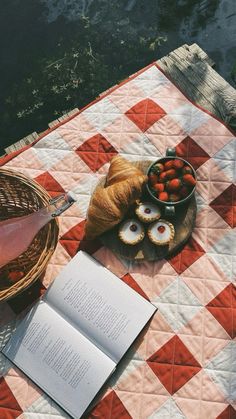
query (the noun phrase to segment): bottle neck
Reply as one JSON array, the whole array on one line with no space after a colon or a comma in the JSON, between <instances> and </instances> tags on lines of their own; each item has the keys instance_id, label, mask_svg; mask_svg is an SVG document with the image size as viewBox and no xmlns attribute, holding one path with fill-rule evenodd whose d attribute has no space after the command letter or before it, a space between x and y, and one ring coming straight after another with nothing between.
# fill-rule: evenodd
<instances>
[{"instance_id":1,"label":"bottle neck","mask_svg":"<svg viewBox=\"0 0 236 419\"><path fill-rule=\"evenodd\" d=\"M27 217L30 217L31 223L37 225L38 228L41 228L51 220L61 214L72 205L75 201L75 200L71 195L67 194L63 194L51 199L48 205L31 214Z\"/></svg>"},{"instance_id":2,"label":"bottle neck","mask_svg":"<svg viewBox=\"0 0 236 419\"><path fill-rule=\"evenodd\" d=\"M42 209L42 210L45 209L47 214L51 214L49 215L53 218L60 215L61 214L66 210L76 201L74 197L71 196L73 195L67 194L63 194L51 199L48 206Z\"/></svg>"}]
</instances>

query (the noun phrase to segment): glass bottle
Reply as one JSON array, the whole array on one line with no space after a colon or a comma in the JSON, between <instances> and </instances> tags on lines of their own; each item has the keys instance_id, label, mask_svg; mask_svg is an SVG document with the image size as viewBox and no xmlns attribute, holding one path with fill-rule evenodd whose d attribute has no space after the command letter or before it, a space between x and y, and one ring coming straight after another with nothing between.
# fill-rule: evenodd
<instances>
[{"instance_id":1,"label":"glass bottle","mask_svg":"<svg viewBox=\"0 0 236 419\"><path fill-rule=\"evenodd\" d=\"M70 193L66 194L60 195L50 200L49 205L38 210L28 215L22 216L0 221L0 268L16 258L25 252L41 228L51 221L54 217L58 216L72 205L76 201Z\"/></svg>"}]
</instances>

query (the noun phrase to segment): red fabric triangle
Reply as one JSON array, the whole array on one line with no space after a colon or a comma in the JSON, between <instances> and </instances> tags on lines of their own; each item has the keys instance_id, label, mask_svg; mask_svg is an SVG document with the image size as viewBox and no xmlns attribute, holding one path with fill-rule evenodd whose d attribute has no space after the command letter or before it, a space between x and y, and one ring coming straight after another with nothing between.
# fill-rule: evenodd
<instances>
[{"instance_id":1,"label":"red fabric triangle","mask_svg":"<svg viewBox=\"0 0 236 419\"><path fill-rule=\"evenodd\" d=\"M208 303L206 307L208 310L216 319L233 339L236 335L236 287L231 283L226 287L212 300Z\"/></svg>"},{"instance_id":2,"label":"red fabric triangle","mask_svg":"<svg viewBox=\"0 0 236 419\"><path fill-rule=\"evenodd\" d=\"M201 367L189 366L174 365L151 362L147 361L149 366L165 387L170 394L174 394L177 391L191 379L195 375L201 370Z\"/></svg>"},{"instance_id":3,"label":"red fabric triangle","mask_svg":"<svg viewBox=\"0 0 236 419\"><path fill-rule=\"evenodd\" d=\"M97 418L102 419L107 419L108 417L113 419L132 419L132 418L121 401L113 389L109 394L102 399L90 413L88 417L88 419L93 419Z\"/></svg>"},{"instance_id":4,"label":"red fabric triangle","mask_svg":"<svg viewBox=\"0 0 236 419\"><path fill-rule=\"evenodd\" d=\"M77 153L82 152L98 152L99 142L101 136L102 138L101 134L97 134L91 137L87 140L82 143L76 150Z\"/></svg>"},{"instance_id":5,"label":"red fabric triangle","mask_svg":"<svg viewBox=\"0 0 236 419\"><path fill-rule=\"evenodd\" d=\"M172 394L173 384L173 365L168 364L164 364L155 362L151 362L147 361L147 363L152 370L164 386L169 393Z\"/></svg>"},{"instance_id":6,"label":"red fabric triangle","mask_svg":"<svg viewBox=\"0 0 236 419\"><path fill-rule=\"evenodd\" d=\"M217 212L224 220L224 221L228 223L231 228L232 228L236 227L236 187L233 183L230 186L226 188L223 192L210 203L209 206Z\"/></svg>"},{"instance_id":7,"label":"red fabric triangle","mask_svg":"<svg viewBox=\"0 0 236 419\"><path fill-rule=\"evenodd\" d=\"M236 419L236 410L230 405L228 405L225 410L221 412L220 415L218 415L216 419Z\"/></svg>"},{"instance_id":8,"label":"red fabric triangle","mask_svg":"<svg viewBox=\"0 0 236 419\"><path fill-rule=\"evenodd\" d=\"M92 240L87 240L83 237L85 237L85 224L86 220L83 220L83 221L79 223L66 232L59 240L60 243L65 249L71 257L75 256L75 255L78 251L79 250L83 250L90 254L94 253L95 252L100 248L102 247L102 243L98 239Z\"/></svg>"},{"instance_id":9,"label":"red fabric triangle","mask_svg":"<svg viewBox=\"0 0 236 419\"><path fill-rule=\"evenodd\" d=\"M175 341L174 365L181 365L194 367L201 368L201 366L195 358L177 335L173 338Z\"/></svg>"},{"instance_id":10,"label":"red fabric triangle","mask_svg":"<svg viewBox=\"0 0 236 419\"><path fill-rule=\"evenodd\" d=\"M65 192L65 191L59 183L54 178L49 172L44 172L44 173L36 177L34 180L38 182L41 186L45 188L50 195L51 196L53 197L60 194Z\"/></svg>"},{"instance_id":11,"label":"red fabric triangle","mask_svg":"<svg viewBox=\"0 0 236 419\"><path fill-rule=\"evenodd\" d=\"M132 122L134 122L140 129L140 130L144 132L146 128L146 122L145 124L146 119L146 115L144 114L139 114L133 113L130 115L128 115ZM132 114L132 118L131 116Z\"/></svg>"},{"instance_id":12,"label":"red fabric triangle","mask_svg":"<svg viewBox=\"0 0 236 419\"><path fill-rule=\"evenodd\" d=\"M0 417L3 419L14 419L21 415L23 412L12 392L6 382L4 378L0 378Z\"/></svg>"},{"instance_id":13,"label":"red fabric triangle","mask_svg":"<svg viewBox=\"0 0 236 419\"><path fill-rule=\"evenodd\" d=\"M207 307L221 307L225 308L227 307L231 308L232 307L236 308L236 290L235 286L231 283L223 289L216 297L207 304Z\"/></svg>"},{"instance_id":14,"label":"red fabric triangle","mask_svg":"<svg viewBox=\"0 0 236 419\"><path fill-rule=\"evenodd\" d=\"M84 238L85 232L84 230L85 226L85 220L82 221L74 226L63 235L60 240L73 240L80 241Z\"/></svg>"},{"instance_id":15,"label":"red fabric triangle","mask_svg":"<svg viewBox=\"0 0 236 419\"><path fill-rule=\"evenodd\" d=\"M193 166L195 170L198 168L208 160L210 159L210 156L206 153L204 149L203 149L189 136L188 136L176 146L176 155L185 159Z\"/></svg>"},{"instance_id":16,"label":"red fabric triangle","mask_svg":"<svg viewBox=\"0 0 236 419\"><path fill-rule=\"evenodd\" d=\"M225 205L229 206L236 205L236 185L232 184L226 188L220 195L211 202L210 206L212 206L217 205L215 206L221 205L225 206Z\"/></svg>"},{"instance_id":17,"label":"red fabric triangle","mask_svg":"<svg viewBox=\"0 0 236 419\"><path fill-rule=\"evenodd\" d=\"M234 338L235 336L236 338L236 311L235 309L227 308L211 307L207 307L208 310L216 319L226 331L233 340Z\"/></svg>"},{"instance_id":18,"label":"red fabric triangle","mask_svg":"<svg viewBox=\"0 0 236 419\"><path fill-rule=\"evenodd\" d=\"M175 341L176 336L174 336L148 359L147 361L152 362L164 363L173 364L174 362Z\"/></svg>"},{"instance_id":19,"label":"red fabric triangle","mask_svg":"<svg viewBox=\"0 0 236 419\"><path fill-rule=\"evenodd\" d=\"M71 257L71 258L75 256L78 250L79 243L78 241L70 240L64 240L60 239L59 241L60 243Z\"/></svg>"},{"instance_id":20,"label":"red fabric triangle","mask_svg":"<svg viewBox=\"0 0 236 419\"><path fill-rule=\"evenodd\" d=\"M112 145L105 137L100 134L97 135L99 135L98 152L101 153L108 153L108 154L112 153L112 155L118 154L117 153L117 151Z\"/></svg>"},{"instance_id":21,"label":"red fabric triangle","mask_svg":"<svg viewBox=\"0 0 236 419\"><path fill-rule=\"evenodd\" d=\"M183 272L188 268L197 260L202 256L206 253L205 252L203 248L191 237L180 253L174 256L169 259L168 260L171 265L176 271L179 275Z\"/></svg>"},{"instance_id":22,"label":"red fabric triangle","mask_svg":"<svg viewBox=\"0 0 236 419\"><path fill-rule=\"evenodd\" d=\"M87 419L93 419L97 418L102 419L106 419L107 415L109 415L111 410L113 397L113 393L114 391L112 390L99 402L98 403L91 411Z\"/></svg>"},{"instance_id":23,"label":"red fabric triangle","mask_svg":"<svg viewBox=\"0 0 236 419\"><path fill-rule=\"evenodd\" d=\"M127 285L128 285L132 288L147 300L150 301L148 297L142 289L137 283L132 276L128 273L121 278Z\"/></svg>"},{"instance_id":24,"label":"red fabric triangle","mask_svg":"<svg viewBox=\"0 0 236 419\"><path fill-rule=\"evenodd\" d=\"M136 104L126 112L126 116L139 127L140 130L144 132L145 131L152 125L166 115L166 112L155 102L151 99L144 99Z\"/></svg>"},{"instance_id":25,"label":"red fabric triangle","mask_svg":"<svg viewBox=\"0 0 236 419\"><path fill-rule=\"evenodd\" d=\"M77 148L76 152L79 156L87 165L93 172L95 172L106 163L110 161L118 152L102 134L98 133L84 142L81 146Z\"/></svg>"},{"instance_id":26,"label":"red fabric triangle","mask_svg":"<svg viewBox=\"0 0 236 419\"><path fill-rule=\"evenodd\" d=\"M189 366L201 367L200 365L188 349L177 335L175 335L165 344L147 360L153 362L167 363L171 364Z\"/></svg>"},{"instance_id":27,"label":"red fabric triangle","mask_svg":"<svg viewBox=\"0 0 236 419\"><path fill-rule=\"evenodd\" d=\"M80 241L83 240L84 236L84 230L85 220L83 220L83 221L79 223L66 232L59 240L60 243L66 250L71 257L75 256L78 250Z\"/></svg>"},{"instance_id":28,"label":"red fabric triangle","mask_svg":"<svg viewBox=\"0 0 236 419\"><path fill-rule=\"evenodd\" d=\"M173 381L172 394L173 394L177 391L184 385L195 375L201 370L201 367L191 366L174 365L173 370Z\"/></svg>"}]
</instances>

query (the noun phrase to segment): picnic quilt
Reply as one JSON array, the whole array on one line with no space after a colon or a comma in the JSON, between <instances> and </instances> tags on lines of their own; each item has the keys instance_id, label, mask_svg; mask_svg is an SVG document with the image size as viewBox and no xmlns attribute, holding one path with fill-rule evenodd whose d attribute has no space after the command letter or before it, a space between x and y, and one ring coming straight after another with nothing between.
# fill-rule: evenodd
<instances>
[{"instance_id":1,"label":"picnic quilt","mask_svg":"<svg viewBox=\"0 0 236 419\"><path fill-rule=\"evenodd\" d=\"M0 161L1 166L19 171L40 183L52 197L65 191L72 191L77 197L77 202L60 217L60 235L56 250L48 266L45 276L22 294L0 305L0 348L5 344L15 326L29 305L39 297L79 249L85 250L138 292L158 307L156 314L123 359L97 402L88 415L88 419L152 419L156 418L195 419L236 419L236 234L236 139L231 131L221 122L188 100L154 63L132 76L124 82L108 91L97 100L72 117L45 133L34 143ZM167 147L175 147L178 155L188 160L196 170L198 183L196 191L197 207L196 225L190 239L180 253L168 260L139 263L129 262L119 258L97 240L90 242L84 239L84 224L91 195L99 180L106 174L111 158L118 153L131 161L144 160L153 161L164 155ZM0 419L13 419L66 418L67 414L4 357L0 354Z\"/></svg>"}]
</instances>

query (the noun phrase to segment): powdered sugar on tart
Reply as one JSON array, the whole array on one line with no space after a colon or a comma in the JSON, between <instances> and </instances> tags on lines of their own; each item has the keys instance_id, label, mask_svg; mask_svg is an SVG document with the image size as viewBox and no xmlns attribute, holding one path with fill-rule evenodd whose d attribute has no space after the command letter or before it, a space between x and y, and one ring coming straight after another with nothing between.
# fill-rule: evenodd
<instances>
[{"instance_id":1,"label":"powdered sugar on tart","mask_svg":"<svg viewBox=\"0 0 236 419\"><path fill-rule=\"evenodd\" d=\"M149 202L144 202L139 204L135 210L136 214L141 221L148 223L159 219L161 215L161 212L158 206L153 203Z\"/></svg>"},{"instance_id":2,"label":"powdered sugar on tart","mask_svg":"<svg viewBox=\"0 0 236 419\"><path fill-rule=\"evenodd\" d=\"M160 219L152 224L149 228L148 231L148 236L150 240L154 243L158 245L165 245L167 244L173 239L175 231L174 230L174 226L166 220L162 220Z\"/></svg>"},{"instance_id":3,"label":"powdered sugar on tart","mask_svg":"<svg viewBox=\"0 0 236 419\"><path fill-rule=\"evenodd\" d=\"M120 239L125 243L127 244L134 245L138 243L143 240L144 236L145 235L144 230L140 222L134 219L129 219L125 221L120 225L118 234Z\"/></svg>"}]
</instances>

